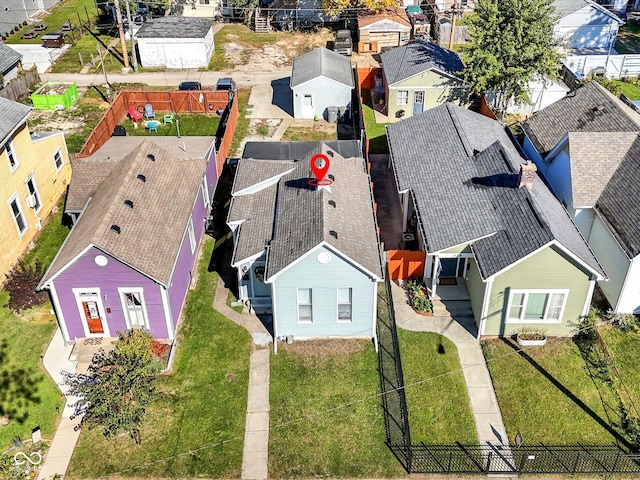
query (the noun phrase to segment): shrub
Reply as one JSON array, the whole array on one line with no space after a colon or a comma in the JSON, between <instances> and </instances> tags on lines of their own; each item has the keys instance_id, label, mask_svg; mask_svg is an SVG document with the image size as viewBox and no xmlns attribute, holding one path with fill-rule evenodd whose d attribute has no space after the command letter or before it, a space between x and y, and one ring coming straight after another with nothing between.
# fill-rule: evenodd
<instances>
[{"instance_id":1,"label":"shrub","mask_svg":"<svg viewBox=\"0 0 640 480\"><path fill-rule=\"evenodd\" d=\"M640 450L640 422L638 418L627 415L625 415L622 422L622 425L627 435L630 439L632 443L635 450Z\"/></svg>"},{"instance_id":2,"label":"shrub","mask_svg":"<svg viewBox=\"0 0 640 480\"><path fill-rule=\"evenodd\" d=\"M637 318L634 315L630 314L617 313L610 310L606 313L606 317L612 324L616 328L624 332L636 332L640 329L639 327Z\"/></svg>"},{"instance_id":3,"label":"shrub","mask_svg":"<svg viewBox=\"0 0 640 480\"><path fill-rule=\"evenodd\" d=\"M36 292L36 288L44 273L43 265L38 261L32 266L25 264L24 260L20 260L14 267L9 274L3 286L4 289L8 291L10 296L8 305L11 310L17 313L28 308L43 304L48 300L48 296L46 292Z\"/></svg>"},{"instance_id":4,"label":"shrub","mask_svg":"<svg viewBox=\"0 0 640 480\"><path fill-rule=\"evenodd\" d=\"M529 340L544 340L546 337L546 329L534 327L526 326L522 327L518 333L518 337L522 339Z\"/></svg>"}]
</instances>

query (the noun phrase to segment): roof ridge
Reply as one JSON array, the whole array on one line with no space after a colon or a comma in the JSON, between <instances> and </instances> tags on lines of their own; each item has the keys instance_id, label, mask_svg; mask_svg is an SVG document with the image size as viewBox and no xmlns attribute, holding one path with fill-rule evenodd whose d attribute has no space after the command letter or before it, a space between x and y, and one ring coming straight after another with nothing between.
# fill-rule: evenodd
<instances>
[{"instance_id":1,"label":"roof ridge","mask_svg":"<svg viewBox=\"0 0 640 480\"><path fill-rule=\"evenodd\" d=\"M464 130L462 124L455 111L455 105L449 102L448 101L445 105L454 126L456 132L468 157L473 157L474 151L472 148Z\"/></svg>"}]
</instances>

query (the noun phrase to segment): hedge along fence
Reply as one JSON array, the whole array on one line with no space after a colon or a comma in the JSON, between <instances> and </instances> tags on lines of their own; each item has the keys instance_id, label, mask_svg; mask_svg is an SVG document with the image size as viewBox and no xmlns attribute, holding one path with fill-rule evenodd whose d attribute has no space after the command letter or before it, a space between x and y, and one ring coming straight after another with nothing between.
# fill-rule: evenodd
<instances>
[{"instance_id":1,"label":"hedge along fence","mask_svg":"<svg viewBox=\"0 0 640 480\"><path fill-rule=\"evenodd\" d=\"M131 91L125 90L118 94L109 108L89 136L78 156L80 159L91 155L101 147L112 136L114 129L124 118L130 108L142 113L146 104L151 104L157 115L174 112L180 114L198 114L217 115L217 110L226 108L229 101L229 91Z\"/></svg>"}]
</instances>

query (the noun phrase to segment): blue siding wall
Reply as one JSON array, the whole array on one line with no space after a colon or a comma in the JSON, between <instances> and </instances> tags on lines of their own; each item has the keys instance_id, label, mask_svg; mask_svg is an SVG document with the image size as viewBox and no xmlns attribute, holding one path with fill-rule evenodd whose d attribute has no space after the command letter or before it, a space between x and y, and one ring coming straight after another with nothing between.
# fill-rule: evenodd
<instances>
[{"instance_id":1,"label":"blue siding wall","mask_svg":"<svg viewBox=\"0 0 640 480\"><path fill-rule=\"evenodd\" d=\"M302 110L301 103L303 94L311 94L315 114L319 116L326 116L326 108L332 106L345 107L351 104L351 88L343 84L321 76L293 88L293 96L294 118L302 118Z\"/></svg>"},{"instance_id":2,"label":"blue siding wall","mask_svg":"<svg viewBox=\"0 0 640 480\"><path fill-rule=\"evenodd\" d=\"M314 337L348 336L370 338L374 337L373 318L377 293L377 283L364 273L330 250L319 246L309 255L276 278L274 285L275 296L274 315L277 336L292 335L305 338ZM297 305L297 288L312 288L313 324L298 324ZM337 323L337 287L352 287L352 321L348 323ZM329 253L331 260L324 264L317 262L317 255L321 252Z\"/></svg>"}]
</instances>

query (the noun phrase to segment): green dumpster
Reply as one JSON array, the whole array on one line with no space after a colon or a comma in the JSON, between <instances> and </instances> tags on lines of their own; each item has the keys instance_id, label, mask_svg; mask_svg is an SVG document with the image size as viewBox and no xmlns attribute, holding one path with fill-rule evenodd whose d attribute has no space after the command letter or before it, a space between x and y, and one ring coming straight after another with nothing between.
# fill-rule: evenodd
<instances>
[{"instance_id":1,"label":"green dumpster","mask_svg":"<svg viewBox=\"0 0 640 480\"><path fill-rule=\"evenodd\" d=\"M47 82L39 88L30 96L35 110L56 110L70 108L78 99L77 83L71 82Z\"/></svg>"}]
</instances>

